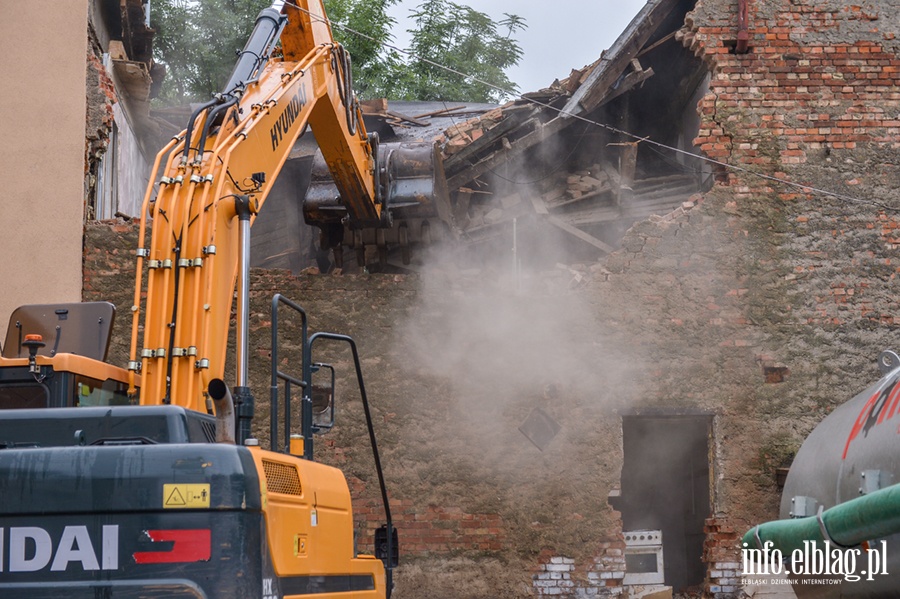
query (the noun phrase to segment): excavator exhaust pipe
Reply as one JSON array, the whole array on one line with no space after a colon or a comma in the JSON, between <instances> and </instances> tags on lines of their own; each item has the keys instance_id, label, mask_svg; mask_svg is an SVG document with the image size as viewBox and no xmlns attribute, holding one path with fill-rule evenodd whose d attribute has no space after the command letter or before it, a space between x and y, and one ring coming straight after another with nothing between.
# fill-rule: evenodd
<instances>
[{"instance_id":1,"label":"excavator exhaust pipe","mask_svg":"<svg viewBox=\"0 0 900 599\"><path fill-rule=\"evenodd\" d=\"M350 221L338 190L330 175L328 167L321 152L317 152L313 162L310 183L303 207L305 222L321 228L321 245L323 249L340 249L341 244L356 248L360 266L364 266L362 257L365 245L377 245L380 260L384 263L388 245L401 247L404 265L410 263L409 243L427 244L434 224L443 224L442 230L454 231L446 179L439 151L434 143L402 142L398 143L372 144L376 151L378 193L375 200L381 204L384 216L379 227L361 226Z\"/></svg>"},{"instance_id":2,"label":"excavator exhaust pipe","mask_svg":"<svg viewBox=\"0 0 900 599\"><path fill-rule=\"evenodd\" d=\"M214 403L216 420L216 443L235 444L235 420L234 403L232 395L226 383L221 379L215 378L210 381L208 388L209 394Z\"/></svg>"}]
</instances>

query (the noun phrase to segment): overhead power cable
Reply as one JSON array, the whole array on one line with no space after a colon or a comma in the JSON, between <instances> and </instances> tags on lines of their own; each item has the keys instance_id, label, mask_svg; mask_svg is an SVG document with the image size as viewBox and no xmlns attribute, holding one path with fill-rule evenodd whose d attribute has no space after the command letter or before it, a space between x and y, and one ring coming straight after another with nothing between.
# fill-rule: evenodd
<instances>
[{"instance_id":1,"label":"overhead power cable","mask_svg":"<svg viewBox=\"0 0 900 599\"><path fill-rule=\"evenodd\" d=\"M821 194L852 203L877 207L888 212L899 212L900 207L896 207L874 200L863 199L766 174L741 166L728 163L659 142L645 136L640 136L611 125L591 119L579 114L564 110L479 78L475 76L441 64L410 51L377 39L364 33L334 22L327 18L317 15L289 0L283 2L307 14L311 18L378 44L387 49L395 51L445 71L499 91L510 97L517 98L557 113L562 117L572 118L626 137L699 160L729 170L738 172L782 185L798 189L806 193Z\"/></svg>"}]
</instances>

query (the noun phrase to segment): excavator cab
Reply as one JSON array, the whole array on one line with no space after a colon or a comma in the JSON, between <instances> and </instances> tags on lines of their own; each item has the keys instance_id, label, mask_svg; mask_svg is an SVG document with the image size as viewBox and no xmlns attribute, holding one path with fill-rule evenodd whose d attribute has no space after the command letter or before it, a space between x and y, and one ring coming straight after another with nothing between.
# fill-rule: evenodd
<instances>
[{"instance_id":1,"label":"excavator cab","mask_svg":"<svg viewBox=\"0 0 900 599\"><path fill-rule=\"evenodd\" d=\"M0 409L129 405L127 371L105 363L115 316L115 306L108 302L87 302L21 306L10 317L6 340L0 353Z\"/></svg>"}]
</instances>

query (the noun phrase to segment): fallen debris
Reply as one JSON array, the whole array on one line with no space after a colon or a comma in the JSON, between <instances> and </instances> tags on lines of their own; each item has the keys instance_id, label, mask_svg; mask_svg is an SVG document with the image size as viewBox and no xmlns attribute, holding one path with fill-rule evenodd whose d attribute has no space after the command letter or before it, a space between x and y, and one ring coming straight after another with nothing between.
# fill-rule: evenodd
<instances>
[{"instance_id":1,"label":"fallen debris","mask_svg":"<svg viewBox=\"0 0 900 599\"><path fill-rule=\"evenodd\" d=\"M616 43L594 63L573 71L565 79L468 120L455 120L438 139L443 156L455 227L466 242L473 245L501 235L525 217L530 217L525 226L548 226L565 232L575 246L593 253L596 257L616 250L624 233L636 220L672 212L703 188L709 175L686 159L664 161L649 149L643 149L640 139L622 134L618 128L604 125L612 119L627 123L633 118L643 118L657 129L648 131L655 138L678 139L689 148L693 134L680 131L687 119L679 115L679 121L652 106L642 105L635 93L655 76L654 64L667 79L673 76L667 60L679 61L679 102L690 111L690 98L703 84L704 66L674 54L667 44L677 37L667 20L676 3L672 0L651 0ZM462 106L424 114L417 117L457 116ZM631 116L641 110L642 117Z\"/></svg>"}]
</instances>

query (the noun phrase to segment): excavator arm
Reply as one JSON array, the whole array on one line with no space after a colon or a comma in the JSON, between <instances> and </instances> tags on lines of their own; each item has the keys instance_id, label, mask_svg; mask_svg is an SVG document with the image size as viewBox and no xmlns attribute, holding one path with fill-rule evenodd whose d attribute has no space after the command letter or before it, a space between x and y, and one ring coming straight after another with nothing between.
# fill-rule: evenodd
<instances>
[{"instance_id":1,"label":"excavator arm","mask_svg":"<svg viewBox=\"0 0 900 599\"><path fill-rule=\"evenodd\" d=\"M391 222L384 177L380 177L377 136L367 134L350 83L350 60L344 49L334 41L320 0L305 0L262 11L224 91L195 111L185 131L158 154L153 173L162 168L162 177L149 185L142 206L129 366L130 391L134 393L137 372L141 375L140 404L174 404L202 412L212 411L206 390L210 380L223 378L234 292L237 281L237 403L247 384L247 325L249 317L249 230L298 137L310 126L329 169L345 221L356 227L389 227ZM148 221L153 221L149 247L144 242ZM420 186L413 201L428 200ZM433 182L434 164L424 178ZM146 272L146 301L141 309Z\"/></svg>"}]
</instances>

